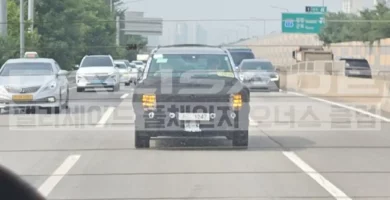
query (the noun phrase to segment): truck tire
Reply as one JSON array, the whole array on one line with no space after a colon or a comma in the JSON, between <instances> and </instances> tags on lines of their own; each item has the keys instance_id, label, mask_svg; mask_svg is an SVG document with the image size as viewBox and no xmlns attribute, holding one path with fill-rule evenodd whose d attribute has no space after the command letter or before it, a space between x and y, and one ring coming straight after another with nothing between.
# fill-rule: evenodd
<instances>
[{"instance_id":1,"label":"truck tire","mask_svg":"<svg viewBox=\"0 0 390 200\"><path fill-rule=\"evenodd\" d=\"M136 129L135 134L135 148L149 148L150 146L150 136L146 136L142 135L141 137L141 131L137 131Z\"/></svg>"},{"instance_id":2,"label":"truck tire","mask_svg":"<svg viewBox=\"0 0 390 200\"><path fill-rule=\"evenodd\" d=\"M234 147L242 147L247 148L248 146L249 141L248 134L248 130L242 130L240 131L236 131L233 135L232 142Z\"/></svg>"}]
</instances>

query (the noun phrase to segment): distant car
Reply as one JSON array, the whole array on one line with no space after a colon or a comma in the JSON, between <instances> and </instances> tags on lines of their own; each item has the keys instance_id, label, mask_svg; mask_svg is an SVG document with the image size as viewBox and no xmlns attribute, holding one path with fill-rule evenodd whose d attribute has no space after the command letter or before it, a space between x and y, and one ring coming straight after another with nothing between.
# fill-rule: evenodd
<instances>
[{"instance_id":1,"label":"distant car","mask_svg":"<svg viewBox=\"0 0 390 200\"><path fill-rule=\"evenodd\" d=\"M228 47L227 49L231 55L233 59L236 69L238 69L238 66L241 64L242 60L247 59L253 59L256 57L250 48L242 47Z\"/></svg>"},{"instance_id":2,"label":"distant car","mask_svg":"<svg viewBox=\"0 0 390 200\"><path fill-rule=\"evenodd\" d=\"M143 71L143 70L145 66L145 64L141 61L132 61L133 64L135 64L138 70Z\"/></svg>"},{"instance_id":3,"label":"distant car","mask_svg":"<svg viewBox=\"0 0 390 200\"><path fill-rule=\"evenodd\" d=\"M88 88L112 88L112 91L120 91L120 77L119 66L114 65L114 61L110 55L86 55L82 60L80 66L76 65L77 70L76 75L77 92L82 92Z\"/></svg>"},{"instance_id":4,"label":"distant car","mask_svg":"<svg viewBox=\"0 0 390 200\"><path fill-rule=\"evenodd\" d=\"M202 45L174 45L158 47L152 51L151 58L144 70L142 79L135 89L132 97L135 116L135 148L150 148L150 137L172 136L177 137L203 137L224 136L232 141L233 146L246 148L248 144L249 110L250 92L248 88L242 84L234 70L233 62L226 49L218 47Z\"/></svg>"},{"instance_id":5,"label":"distant car","mask_svg":"<svg viewBox=\"0 0 390 200\"><path fill-rule=\"evenodd\" d=\"M62 109L68 108L69 100L69 85L66 76L69 73L61 68L55 60L47 58L37 58L33 59L27 58L21 58L19 59L11 59L5 62L5 63L0 70L0 108L7 110L14 108L19 108L26 109L27 112L35 112L37 108L47 109L48 114L53 112L56 114L60 113Z\"/></svg>"},{"instance_id":6,"label":"distant car","mask_svg":"<svg viewBox=\"0 0 390 200\"><path fill-rule=\"evenodd\" d=\"M279 74L277 73L275 68L270 61L263 59L244 59L241 63L239 67L239 72L240 78L245 85L251 89L256 89L272 91L279 91L280 85L280 81Z\"/></svg>"},{"instance_id":7,"label":"distant car","mask_svg":"<svg viewBox=\"0 0 390 200\"><path fill-rule=\"evenodd\" d=\"M141 69L138 69L134 63L129 64L134 68L137 69L138 73L137 71L137 78L135 84L137 84L139 80L141 80L143 72L145 68Z\"/></svg>"},{"instance_id":8,"label":"distant car","mask_svg":"<svg viewBox=\"0 0 390 200\"><path fill-rule=\"evenodd\" d=\"M366 59L362 58L349 58L343 57L338 59L341 61L345 61L346 62L345 71L345 76L350 77L367 78L371 79L372 78L372 74L370 65Z\"/></svg>"},{"instance_id":9,"label":"distant car","mask_svg":"<svg viewBox=\"0 0 390 200\"><path fill-rule=\"evenodd\" d=\"M118 67L121 74L121 83L125 83L125 86L129 86L132 83L136 84L137 76L138 76L138 72L137 68L133 67L129 62L127 64L125 61L121 60L115 60L114 62Z\"/></svg>"}]
</instances>

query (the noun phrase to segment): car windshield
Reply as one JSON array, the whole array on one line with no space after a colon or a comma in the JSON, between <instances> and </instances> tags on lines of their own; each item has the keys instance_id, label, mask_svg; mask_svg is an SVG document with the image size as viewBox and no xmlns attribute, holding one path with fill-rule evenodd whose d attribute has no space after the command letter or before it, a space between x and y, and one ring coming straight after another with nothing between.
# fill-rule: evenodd
<instances>
[{"instance_id":1,"label":"car windshield","mask_svg":"<svg viewBox=\"0 0 390 200\"><path fill-rule=\"evenodd\" d=\"M368 60L352 59L345 59L347 65L350 65L347 67L355 67L370 68L370 66L368 62L366 61Z\"/></svg>"},{"instance_id":2,"label":"car windshield","mask_svg":"<svg viewBox=\"0 0 390 200\"><path fill-rule=\"evenodd\" d=\"M271 62L265 62L261 61L257 62L258 61L252 61L246 62L244 61L241 66L241 70L244 71L251 71L255 70L264 71L275 71L275 70Z\"/></svg>"},{"instance_id":3,"label":"car windshield","mask_svg":"<svg viewBox=\"0 0 390 200\"><path fill-rule=\"evenodd\" d=\"M151 62L151 65L148 72L148 76L169 76L169 70L172 76L179 76L184 73L188 72L192 73L208 75L217 73L218 72L232 72L232 68L230 64L229 59L227 55L204 55L198 54L194 55L186 54L169 54L165 55L160 55L154 57Z\"/></svg>"},{"instance_id":4,"label":"car windshield","mask_svg":"<svg viewBox=\"0 0 390 200\"><path fill-rule=\"evenodd\" d=\"M125 60L126 61L122 61L126 64L127 67L132 67L129 61Z\"/></svg>"},{"instance_id":5,"label":"car windshield","mask_svg":"<svg viewBox=\"0 0 390 200\"><path fill-rule=\"evenodd\" d=\"M82 62L80 66L81 67L106 67L113 66L113 63L109 56L105 56L99 57L95 56L91 56L89 57L85 57L85 58Z\"/></svg>"},{"instance_id":6,"label":"car windshield","mask_svg":"<svg viewBox=\"0 0 390 200\"><path fill-rule=\"evenodd\" d=\"M242 61L242 60L247 59L254 59L255 57L253 53L249 51L241 51L243 52L237 51L238 52L234 51L230 51L230 53L236 66L240 65Z\"/></svg>"},{"instance_id":7,"label":"car windshield","mask_svg":"<svg viewBox=\"0 0 390 200\"><path fill-rule=\"evenodd\" d=\"M128 68L124 62L116 62L115 64L117 65L119 69L127 69Z\"/></svg>"},{"instance_id":8,"label":"car windshield","mask_svg":"<svg viewBox=\"0 0 390 200\"><path fill-rule=\"evenodd\" d=\"M36 62L38 63L8 63L3 66L0 73L0 76L43 76L52 75L54 74L52 66L50 63L40 63Z\"/></svg>"}]
</instances>

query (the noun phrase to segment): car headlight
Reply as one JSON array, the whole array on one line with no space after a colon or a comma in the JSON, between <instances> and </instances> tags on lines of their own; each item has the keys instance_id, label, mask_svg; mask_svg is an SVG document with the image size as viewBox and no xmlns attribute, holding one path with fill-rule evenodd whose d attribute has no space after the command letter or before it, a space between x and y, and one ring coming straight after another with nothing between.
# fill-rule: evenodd
<instances>
[{"instance_id":1,"label":"car headlight","mask_svg":"<svg viewBox=\"0 0 390 200\"><path fill-rule=\"evenodd\" d=\"M0 86L0 94L4 94L8 93L8 92L5 88L4 86Z\"/></svg>"},{"instance_id":2,"label":"car headlight","mask_svg":"<svg viewBox=\"0 0 390 200\"><path fill-rule=\"evenodd\" d=\"M85 76L83 74L76 74L76 79L81 79Z\"/></svg>"},{"instance_id":3,"label":"car headlight","mask_svg":"<svg viewBox=\"0 0 390 200\"><path fill-rule=\"evenodd\" d=\"M279 75L277 74L274 75L276 76L271 78L272 81L276 81L279 80Z\"/></svg>"},{"instance_id":4,"label":"car headlight","mask_svg":"<svg viewBox=\"0 0 390 200\"><path fill-rule=\"evenodd\" d=\"M245 76L241 74L240 76L239 74L239 78L242 80L244 80Z\"/></svg>"}]
</instances>

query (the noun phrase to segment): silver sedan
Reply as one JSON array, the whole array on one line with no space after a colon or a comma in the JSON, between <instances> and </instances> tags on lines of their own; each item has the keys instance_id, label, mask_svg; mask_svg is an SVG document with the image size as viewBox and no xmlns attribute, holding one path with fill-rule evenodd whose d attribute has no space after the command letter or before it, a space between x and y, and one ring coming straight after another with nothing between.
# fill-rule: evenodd
<instances>
[{"instance_id":1,"label":"silver sedan","mask_svg":"<svg viewBox=\"0 0 390 200\"><path fill-rule=\"evenodd\" d=\"M258 59L246 59L241 62L238 71L241 81L248 87L252 90L260 90L275 91L279 91L280 83L279 75L278 74L270 61L266 60Z\"/></svg>"},{"instance_id":2,"label":"silver sedan","mask_svg":"<svg viewBox=\"0 0 390 200\"><path fill-rule=\"evenodd\" d=\"M8 110L14 108L22 108L32 112L34 112L36 108L44 108L49 113L53 112L57 114L61 112L62 109L67 109L69 101L69 85L66 76L68 72L64 70L61 70L58 64L55 60L46 58L25 58L21 59L10 59L4 64L0 70L0 110Z\"/></svg>"}]
</instances>

